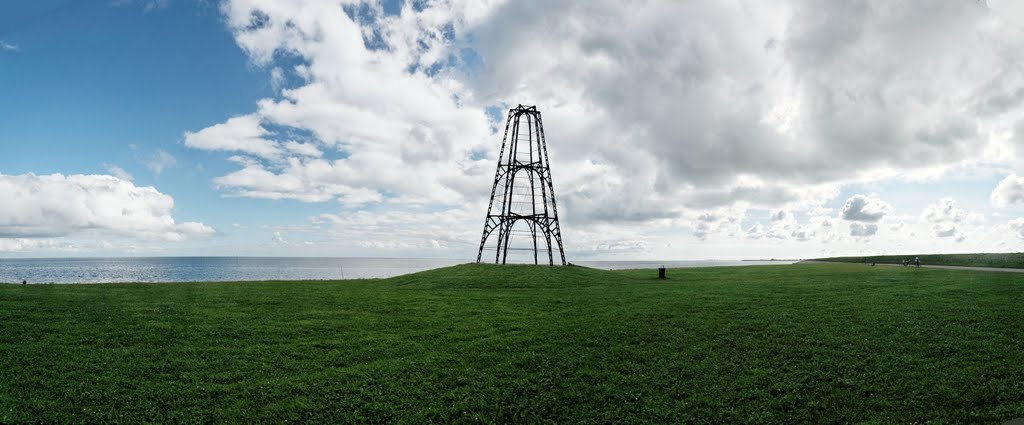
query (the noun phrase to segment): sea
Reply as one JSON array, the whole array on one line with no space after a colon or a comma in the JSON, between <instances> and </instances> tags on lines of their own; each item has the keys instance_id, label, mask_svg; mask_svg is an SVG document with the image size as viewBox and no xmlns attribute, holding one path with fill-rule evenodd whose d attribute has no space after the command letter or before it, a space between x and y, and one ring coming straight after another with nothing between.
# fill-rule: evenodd
<instances>
[{"instance_id":1,"label":"sea","mask_svg":"<svg viewBox=\"0 0 1024 425\"><path fill-rule=\"evenodd\" d=\"M24 283L32 284L55 283L63 284L76 283L158 282L234 281L299 280L322 280L383 278L472 262L471 259L383 258L261 257L132 257L128 258L58 258L0 259L0 283ZM760 261L704 260L697 261L573 261L578 265L607 270L630 269L653 269L663 266L670 268L762 265L767 264L790 264L795 261Z\"/></svg>"}]
</instances>

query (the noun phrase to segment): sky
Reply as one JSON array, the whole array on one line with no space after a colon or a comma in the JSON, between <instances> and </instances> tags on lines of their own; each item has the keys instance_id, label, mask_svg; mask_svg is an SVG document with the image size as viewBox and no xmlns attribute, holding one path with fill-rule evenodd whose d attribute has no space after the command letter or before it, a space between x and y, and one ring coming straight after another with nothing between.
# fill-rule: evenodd
<instances>
[{"instance_id":1,"label":"sky","mask_svg":"<svg viewBox=\"0 0 1024 425\"><path fill-rule=\"evenodd\" d=\"M0 3L0 257L157 256L313 256L426 257L475 259L508 108L535 104L542 114L566 255L568 261L805 258L840 255L1024 251L1024 5L1014 0L688 1L520 1L488 0L392 1L324 0L37 0Z\"/></svg>"}]
</instances>

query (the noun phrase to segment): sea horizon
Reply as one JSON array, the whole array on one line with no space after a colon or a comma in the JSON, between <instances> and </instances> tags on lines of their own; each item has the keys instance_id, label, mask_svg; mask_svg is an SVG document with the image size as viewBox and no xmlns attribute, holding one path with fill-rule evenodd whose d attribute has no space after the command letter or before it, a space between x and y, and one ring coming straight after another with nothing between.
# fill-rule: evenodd
<instances>
[{"instance_id":1,"label":"sea horizon","mask_svg":"<svg viewBox=\"0 0 1024 425\"><path fill-rule=\"evenodd\" d=\"M0 282L44 284L139 283L214 282L249 281L342 280L376 278L385 278L428 270L476 262L471 258L408 257L340 257L276 256L162 256L120 257L74 257L0 258ZM663 266L671 268L701 267L744 266L763 264L788 264L798 260L731 260L709 259L705 260L590 260L568 261L573 265L609 270L632 269L651 269Z\"/></svg>"}]
</instances>

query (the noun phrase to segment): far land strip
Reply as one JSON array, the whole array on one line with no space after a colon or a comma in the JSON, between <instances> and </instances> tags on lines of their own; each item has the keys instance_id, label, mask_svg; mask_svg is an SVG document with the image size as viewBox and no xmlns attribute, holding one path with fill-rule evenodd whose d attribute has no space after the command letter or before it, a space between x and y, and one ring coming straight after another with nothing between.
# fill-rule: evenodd
<instances>
[{"instance_id":1,"label":"far land strip","mask_svg":"<svg viewBox=\"0 0 1024 425\"><path fill-rule=\"evenodd\" d=\"M937 266L944 266L935 268L948 268L945 266L968 267L973 267L979 270L985 270L989 268L1010 269L1024 269L1024 253L1018 252L1016 253L977 253L955 254L916 254L861 256L833 257L812 259L808 261L874 264L891 264L900 265L905 261L913 262L914 258L920 258L922 267Z\"/></svg>"},{"instance_id":2,"label":"far land strip","mask_svg":"<svg viewBox=\"0 0 1024 425\"><path fill-rule=\"evenodd\" d=\"M956 270L984 271L997 272L1013 272L1017 273L1024 272L1024 269L1018 268L986 267L964 266L937 265L921 264L921 268ZM835 264L847 264L849 263L831 261L817 260L804 260L799 262L799 264L826 264L830 263ZM875 263L880 266L902 266L901 264L883 263ZM909 265L905 267L915 267L913 266Z\"/></svg>"}]
</instances>

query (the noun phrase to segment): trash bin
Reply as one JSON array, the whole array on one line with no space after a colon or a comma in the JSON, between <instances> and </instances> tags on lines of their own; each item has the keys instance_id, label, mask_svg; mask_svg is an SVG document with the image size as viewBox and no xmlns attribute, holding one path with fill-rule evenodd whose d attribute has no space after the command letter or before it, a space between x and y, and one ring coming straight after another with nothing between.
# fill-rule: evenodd
<instances>
[{"instance_id":1,"label":"trash bin","mask_svg":"<svg viewBox=\"0 0 1024 425\"><path fill-rule=\"evenodd\" d=\"M666 268L663 266L662 266L658 268L658 278L661 279L666 279Z\"/></svg>"}]
</instances>

